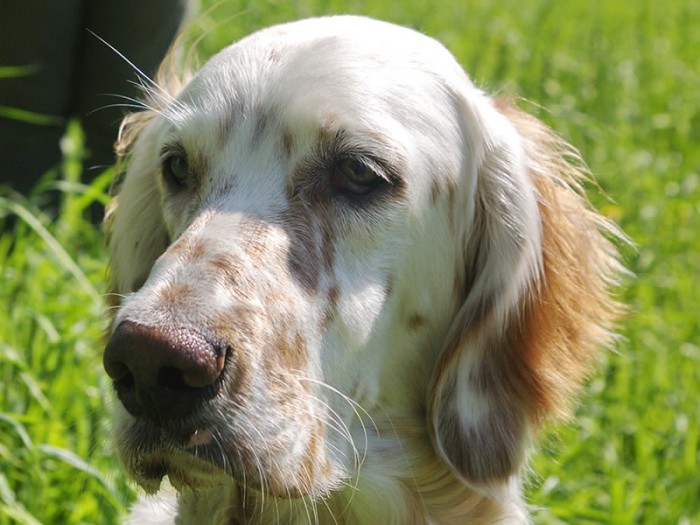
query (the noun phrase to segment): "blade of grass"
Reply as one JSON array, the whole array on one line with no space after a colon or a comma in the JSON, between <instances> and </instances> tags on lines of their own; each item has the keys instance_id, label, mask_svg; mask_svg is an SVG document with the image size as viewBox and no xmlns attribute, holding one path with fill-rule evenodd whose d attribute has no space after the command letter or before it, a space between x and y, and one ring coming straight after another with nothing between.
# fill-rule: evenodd
<instances>
[{"instance_id":1,"label":"blade of grass","mask_svg":"<svg viewBox=\"0 0 700 525\"><path fill-rule=\"evenodd\" d=\"M95 303L99 303L100 299L100 295L73 259L42 223L28 210L18 202L8 199L4 197L0 197L0 208L4 208L10 211L20 218L37 233L54 254L59 262L76 280L80 286L90 297Z\"/></svg>"}]
</instances>

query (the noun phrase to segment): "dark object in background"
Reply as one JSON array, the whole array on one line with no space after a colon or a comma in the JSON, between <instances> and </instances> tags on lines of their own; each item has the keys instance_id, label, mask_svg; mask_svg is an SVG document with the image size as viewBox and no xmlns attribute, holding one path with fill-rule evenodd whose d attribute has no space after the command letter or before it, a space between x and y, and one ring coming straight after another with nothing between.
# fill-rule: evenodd
<instances>
[{"instance_id":1,"label":"dark object in background","mask_svg":"<svg viewBox=\"0 0 700 525\"><path fill-rule=\"evenodd\" d=\"M3 4L0 16L0 67L19 66L26 70L24 75L0 79L0 106L48 116L42 124L19 121L0 114L0 185L7 184L17 191L27 193L44 173L58 164L61 158L59 143L68 119L75 116L81 119L86 135L86 153L84 179L89 180L114 161L112 147L125 109L117 107L99 108L128 102L114 95L137 97L140 90L130 82L137 80L133 69L111 49L88 31L92 31L118 50L147 75L153 75L188 12L189 0L7 0Z\"/></svg>"}]
</instances>

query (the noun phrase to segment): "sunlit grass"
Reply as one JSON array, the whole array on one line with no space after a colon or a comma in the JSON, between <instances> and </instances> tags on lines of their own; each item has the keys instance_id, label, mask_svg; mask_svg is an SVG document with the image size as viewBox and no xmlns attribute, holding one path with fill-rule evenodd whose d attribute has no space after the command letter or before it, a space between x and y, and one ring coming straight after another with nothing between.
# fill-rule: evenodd
<instances>
[{"instance_id":1,"label":"sunlit grass","mask_svg":"<svg viewBox=\"0 0 700 525\"><path fill-rule=\"evenodd\" d=\"M210 55L226 43L264 25L315 14L359 12L419 28L446 43L480 86L529 99L523 107L546 121L582 150L604 193L591 195L596 204L631 236L638 249L624 248L625 262L637 276L622 294L632 310L616 353L606 354L572 423L552 428L535 459L527 488L539 524L700 524L700 251L700 9L700 3L687 0L625 2L522 0L381 3L362 1L342 2L311 0L282 3L268 0L254 4L225 3L196 20L189 36L202 56ZM105 328L104 283L106 271L101 229L83 219L94 201L106 203L109 171L87 186L80 184L81 137L79 127L72 127L64 144L65 158L58 177L47 177L28 200L5 192L0 198L0 222L11 218L13 225L0 231L0 387L0 523L113 524L133 496L112 454L108 420L110 389L101 367L101 336ZM54 218L38 206L47 190L61 192L61 214Z\"/></svg>"},{"instance_id":2,"label":"sunlit grass","mask_svg":"<svg viewBox=\"0 0 700 525\"><path fill-rule=\"evenodd\" d=\"M62 201L61 215L50 218L32 204L34 199L0 197L0 216L14 217L14 227L0 234L0 291L4 312L0 317L0 428L0 523L116 523L127 493L124 479L114 468L108 423L104 417L110 389L101 369L100 341L105 321L102 289L105 271L102 243L99 230L83 219L85 209L95 201L104 201L109 172L100 177L88 189L78 182L82 144L79 128L73 126L64 143L65 158L61 170L63 181L44 181L45 187L59 189Z\"/></svg>"}]
</instances>

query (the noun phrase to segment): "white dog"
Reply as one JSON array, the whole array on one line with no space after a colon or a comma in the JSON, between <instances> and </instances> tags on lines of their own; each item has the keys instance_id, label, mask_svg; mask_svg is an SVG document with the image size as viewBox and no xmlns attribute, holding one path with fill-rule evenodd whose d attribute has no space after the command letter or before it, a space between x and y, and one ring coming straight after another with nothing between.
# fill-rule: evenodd
<instances>
[{"instance_id":1,"label":"white dog","mask_svg":"<svg viewBox=\"0 0 700 525\"><path fill-rule=\"evenodd\" d=\"M225 524L406 524L527 523L519 479L531 440L545 417L566 413L567 399L577 390L597 346L609 344L618 308L608 291L619 270L615 249L606 239L618 231L591 209L579 190L582 173L576 152L533 118L477 89L441 44L412 30L360 17L331 17L298 22L263 30L218 53L182 88L172 76L150 89L149 110L126 118L118 147L124 156L127 175L109 216L113 291L121 300L103 360L119 397L115 440L127 471L149 494L157 492L165 475L179 494L171 508L146 502L136 506L132 523Z\"/></svg>"}]
</instances>

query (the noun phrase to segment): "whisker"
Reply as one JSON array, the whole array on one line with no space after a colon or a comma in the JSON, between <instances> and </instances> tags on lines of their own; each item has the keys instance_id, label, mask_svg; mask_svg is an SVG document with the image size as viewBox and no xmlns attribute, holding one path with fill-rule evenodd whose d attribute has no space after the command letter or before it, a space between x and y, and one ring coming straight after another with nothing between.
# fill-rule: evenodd
<instances>
[{"instance_id":1,"label":"whisker","mask_svg":"<svg viewBox=\"0 0 700 525\"><path fill-rule=\"evenodd\" d=\"M96 38L111 50L131 67L137 75L140 78L148 82L151 86L155 88L172 101L173 97L157 83L147 75L122 53L111 44L90 29L86 29L92 36Z\"/></svg>"},{"instance_id":2,"label":"whisker","mask_svg":"<svg viewBox=\"0 0 700 525\"><path fill-rule=\"evenodd\" d=\"M148 110L152 111L160 115L163 115L163 112L157 107L148 103L146 100L142 99L121 94L106 94L106 96L111 96L119 98L127 101L132 103L136 105L141 109Z\"/></svg>"},{"instance_id":3,"label":"whisker","mask_svg":"<svg viewBox=\"0 0 700 525\"><path fill-rule=\"evenodd\" d=\"M186 105L172 96L168 91L162 88L158 91L156 91L146 84L143 79L139 78L137 81L129 80L128 82L140 89L152 102L156 103L160 106L165 107L169 106L178 112L182 113L186 113L188 110ZM166 118L168 118L165 113L154 108L150 108Z\"/></svg>"},{"instance_id":4,"label":"whisker","mask_svg":"<svg viewBox=\"0 0 700 525\"><path fill-rule=\"evenodd\" d=\"M116 108L126 108L132 110L147 110L152 109L144 104L139 104L133 103L129 104L123 103L115 103L113 104L103 105L88 112L85 116L89 116L96 113L107 109Z\"/></svg>"},{"instance_id":5,"label":"whisker","mask_svg":"<svg viewBox=\"0 0 700 525\"><path fill-rule=\"evenodd\" d=\"M113 291L108 291L110 292L105 292L103 295L106 297L116 296L122 298L128 297L127 296L127 294L124 294L119 292Z\"/></svg>"},{"instance_id":6,"label":"whisker","mask_svg":"<svg viewBox=\"0 0 700 525\"><path fill-rule=\"evenodd\" d=\"M363 436L365 443L364 451L356 466L359 469L366 459L369 437L365 423L365 417L369 420L374 430L375 434L380 434L377 425L372 416L358 403L352 398L325 382L306 377L301 377L300 380L309 382L321 387L341 397L353 410L362 428ZM342 424L347 430L347 434L342 434L347 436L354 446L354 441L346 424ZM337 413L331 409L324 403L325 406L329 408L333 414L339 417ZM359 452L356 447L354 451ZM319 400L318 401L323 403L323 401Z\"/></svg>"}]
</instances>

